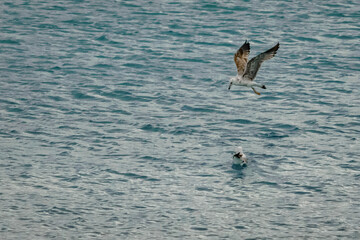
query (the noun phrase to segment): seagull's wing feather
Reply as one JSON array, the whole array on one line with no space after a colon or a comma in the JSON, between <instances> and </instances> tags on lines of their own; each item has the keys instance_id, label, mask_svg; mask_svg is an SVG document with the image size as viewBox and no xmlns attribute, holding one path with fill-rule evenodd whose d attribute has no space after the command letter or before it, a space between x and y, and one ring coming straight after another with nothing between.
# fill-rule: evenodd
<instances>
[{"instance_id":1,"label":"seagull's wing feather","mask_svg":"<svg viewBox=\"0 0 360 240\"><path fill-rule=\"evenodd\" d=\"M238 75L243 75L246 69L248 58L250 51L250 46L249 42L245 41L245 42L238 50L235 54L234 56L234 60L237 67Z\"/></svg>"},{"instance_id":2,"label":"seagull's wing feather","mask_svg":"<svg viewBox=\"0 0 360 240\"><path fill-rule=\"evenodd\" d=\"M251 80L255 79L257 73L262 63L266 60L273 58L277 52L277 51L279 48L279 44L278 42L275 46L268 50L258 55L250 60L247 64L246 70L243 76L245 78Z\"/></svg>"}]
</instances>

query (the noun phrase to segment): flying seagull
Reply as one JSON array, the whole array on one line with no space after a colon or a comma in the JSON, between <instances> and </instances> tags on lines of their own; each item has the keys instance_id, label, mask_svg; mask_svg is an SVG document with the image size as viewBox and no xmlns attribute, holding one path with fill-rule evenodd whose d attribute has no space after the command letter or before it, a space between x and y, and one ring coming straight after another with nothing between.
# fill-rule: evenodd
<instances>
[{"instance_id":1,"label":"flying seagull","mask_svg":"<svg viewBox=\"0 0 360 240\"><path fill-rule=\"evenodd\" d=\"M254 81L257 73L262 63L266 60L273 58L279 48L279 43L270 49L254 57L248 62L248 57L250 53L250 43L246 40L244 44L237 51L234 56L234 60L237 67L237 76L230 79L230 83L228 89L230 89L233 84L236 85L251 87L254 92L258 95L260 95L260 93L256 91L254 87L260 87L266 89L265 85L259 84Z\"/></svg>"}]
</instances>

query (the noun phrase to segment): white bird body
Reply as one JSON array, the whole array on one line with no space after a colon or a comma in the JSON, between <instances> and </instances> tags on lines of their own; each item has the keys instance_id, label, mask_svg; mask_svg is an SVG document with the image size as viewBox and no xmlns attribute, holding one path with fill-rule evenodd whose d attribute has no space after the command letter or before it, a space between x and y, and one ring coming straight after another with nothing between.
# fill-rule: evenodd
<instances>
[{"instance_id":1,"label":"white bird body","mask_svg":"<svg viewBox=\"0 0 360 240\"><path fill-rule=\"evenodd\" d=\"M233 156L233 164L240 165L246 164L247 162L247 158L243 151L241 146L240 146L238 147L237 147L234 155Z\"/></svg>"},{"instance_id":2,"label":"white bird body","mask_svg":"<svg viewBox=\"0 0 360 240\"><path fill-rule=\"evenodd\" d=\"M250 87L251 88L256 87L260 87L266 89L265 85L259 84L253 81L242 77L243 76L237 75L236 77L232 77L230 80L230 84L235 85Z\"/></svg>"}]
</instances>

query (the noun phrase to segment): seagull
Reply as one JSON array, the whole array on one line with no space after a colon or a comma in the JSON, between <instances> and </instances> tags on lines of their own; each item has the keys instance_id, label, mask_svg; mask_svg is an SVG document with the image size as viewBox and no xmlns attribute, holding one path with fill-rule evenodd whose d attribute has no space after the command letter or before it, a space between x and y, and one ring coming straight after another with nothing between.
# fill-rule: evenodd
<instances>
[{"instance_id":1,"label":"seagull","mask_svg":"<svg viewBox=\"0 0 360 240\"><path fill-rule=\"evenodd\" d=\"M270 59L274 57L278 49L280 44L278 43L273 47L266 51L254 57L248 62L248 57L250 53L250 43L246 40L244 44L237 51L234 56L234 60L237 67L237 76L230 78L230 83L228 89L230 89L233 84L242 86L251 87L255 94L260 95L260 93L256 91L254 87L260 87L266 89L265 85L259 84L254 81L257 73L262 63L266 60Z\"/></svg>"},{"instance_id":2,"label":"seagull","mask_svg":"<svg viewBox=\"0 0 360 240\"><path fill-rule=\"evenodd\" d=\"M233 164L239 165L243 165L247 163L247 158L243 151L241 146L238 146L236 149L235 154L233 156L233 160L234 158Z\"/></svg>"}]
</instances>

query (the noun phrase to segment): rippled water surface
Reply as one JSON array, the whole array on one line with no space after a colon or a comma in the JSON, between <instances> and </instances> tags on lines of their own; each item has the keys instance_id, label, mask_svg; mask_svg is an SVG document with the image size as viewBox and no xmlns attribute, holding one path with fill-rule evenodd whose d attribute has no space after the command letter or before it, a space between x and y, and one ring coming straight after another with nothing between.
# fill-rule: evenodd
<instances>
[{"instance_id":1,"label":"rippled water surface","mask_svg":"<svg viewBox=\"0 0 360 240\"><path fill-rule=\"evenodd\" d=\"M356 1L216 1L74 1L15 0L0 2L0 239L282 239L360 239L360 203L360 78L360 4ZM227 90L229 78L237 74L232 55L247 38L251 44L251 57L280 42L280 49L274 58L264 63L257 76L257 81L266 85L259 97L247 88L234 86L231 91ZM247 167L240 169L232 166L232 151L241 144L250 161Z\"/></svg>"}]
</instances>

